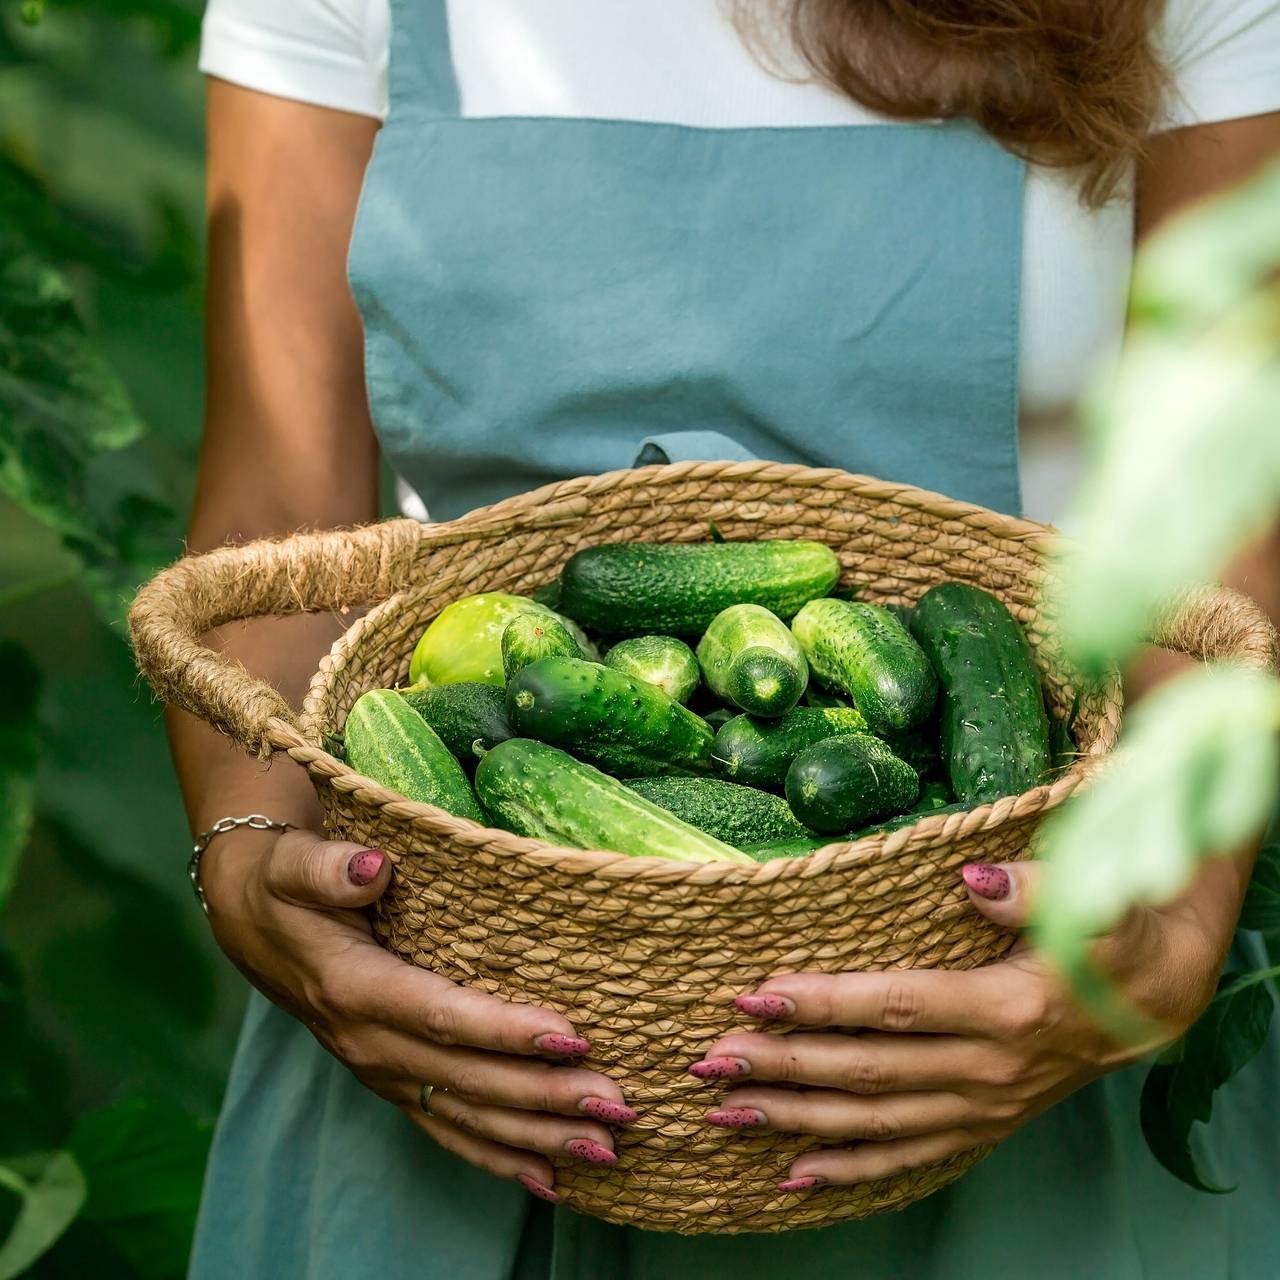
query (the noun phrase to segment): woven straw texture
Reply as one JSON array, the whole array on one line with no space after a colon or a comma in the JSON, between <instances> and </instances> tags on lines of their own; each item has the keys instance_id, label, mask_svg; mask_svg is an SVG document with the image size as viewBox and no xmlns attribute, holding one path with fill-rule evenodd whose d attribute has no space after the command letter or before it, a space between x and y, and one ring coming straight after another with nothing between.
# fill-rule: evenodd
<instances>
[{"instance_id":1,"label":"woven straw texture","mask_svg":"<svg viewBox=\"0 0 1280 1280\"><path fill-rule=\"evenodd\" d=\"M745 1024L732 999L776 972L975 967L1002 957L1013 940L968 907L958 872L964 861L1025 858L1039 818L1075 790L1117 739L1121 710L1117 682L1077 689L1038 608L1052 531L919 490L837 471L756 462L678 464L560 482L437 527L402 520L351 532L308 535L187 557L142 591L130 618L138 660L161 698L199 714L259 754L282 750L311 772L333 836L385 849L395 862L394 879L375 916L376 932L395 954L479 990L560 1010L593 1044L588 1065L619 1079L641 1119L617 1135L618 1164L607 1169L563 1162L555 1184L569 1206L612 1222L687 1233L759 1232L820 1226L904 1206L952 1182L986 1153L980 1150L879 1182L784 1196L775 1189L792 1159L822 1143L788 1134L713 1131L702 1118L716 1092L685 1072L718 1037ZM809 538L828 542L841 558L844 585L860 584L863 600L909 603L944 578L971 582L998 595L1028 629L1054 713L1064 717L1078 697L1075 764L1051 784L964 814L924 819L913 827L762 866L690 865L557 848L479 826L402 798L352 771L324 749L360 693L404 682L413 645L431 618L452 599L484 590L529 591L551 580L574 550L603 541L703 541L712 519L727 538ZM277 693L204 647L202 635L214 626L246 616L361 607L379 602L338 641L316 673L300 719ZM1172 608L1157 640L1187 653L1269 666L1275 661L1275 634L1251 601L1222 589L1204 588Z\"/></svg>"}]
</instances>

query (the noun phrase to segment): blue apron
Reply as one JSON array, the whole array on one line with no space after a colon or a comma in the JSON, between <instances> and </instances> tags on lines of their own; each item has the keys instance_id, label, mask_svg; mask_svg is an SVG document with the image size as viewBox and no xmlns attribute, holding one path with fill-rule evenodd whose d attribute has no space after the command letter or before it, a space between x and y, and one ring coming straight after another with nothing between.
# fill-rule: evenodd
<instances>
[{"instance_id":1,"label":"blue apron","mask_svg":"<svg viewBox=\"0 0 1280 1280\"><path fill-rule=\"evenodd\" d=\"M834 466L916 484L1006 511L1019 510L1016 434L1023 165L964 125L714 130L597 120L460 117L443 0L392 0L391 109L365 183L349 270L365 321L369 396L383 451L441 519L551 480L652 460L751 456ZM441 1152L325 1054L301 1025L254 995L237 1054L209 1169L192 1273L196 1280L534 1280L780 1280L801 1275L930 1280L1041 1276L1120 1280L1269 1276L1280 1155L1258 1156L1257 1135L1275 1131L1263 1070L1247 1072L1215 1126L1222 1162L1247 1182L1234 1197L1210 1198L1183 1189L1147 1156L1137 1130L1138 1072L1106 1079L1045 1114L953 1187L903 1212L841 1227L776 1236L686 1238L622 1229L545 1205Z\"/></svg>"}]
</instances>

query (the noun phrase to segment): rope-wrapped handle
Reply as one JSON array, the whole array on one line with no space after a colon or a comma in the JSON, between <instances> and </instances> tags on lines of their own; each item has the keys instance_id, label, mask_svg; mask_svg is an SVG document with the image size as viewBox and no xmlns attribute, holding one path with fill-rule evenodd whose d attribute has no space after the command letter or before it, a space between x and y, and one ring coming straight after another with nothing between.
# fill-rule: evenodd
<instances>
[{"instance_id":1,"label":"rope-wrapped handle","mask_svg":"<svg viewBox=\"0 0 1280 1280\"><path fill-rule=\"evenodd\" d=\"M1159 616L1152 632L1152 644L1207 662L1225 661L1264 671L1275 671L1280 665L1280 644L1275 627L1260 607L1246 595L1225 586L1205 586L1187 590L1176 598Z\"/></svg>"}]
</instances>

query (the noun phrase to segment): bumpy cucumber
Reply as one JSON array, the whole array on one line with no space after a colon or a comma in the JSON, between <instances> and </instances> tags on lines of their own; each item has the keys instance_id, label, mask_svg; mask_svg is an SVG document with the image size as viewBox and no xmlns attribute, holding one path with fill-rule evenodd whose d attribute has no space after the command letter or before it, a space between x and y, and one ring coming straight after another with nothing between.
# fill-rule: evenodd
<instances>
[{"instance_id":1,"label":"bumpy cucumber","mask_svg":"<svg viewBox=\"0 0 1280 1280\"><path fill-rule=\"evenodd\" d=\"M847 832L863 824L901 813L911 807L918 795L920 781L912 768L893 754L883 741L865 733L826 739L803 751L791 765L785 781L786 798L797 818L815 831L826 833Z\"/></svg>"},{"instance_id":2,"label":"bumpy cucumber","mask_svg":"<svg viewBox=\"0 0 1280 1280\"><path fill-rule=\"evenodd\" d=\"M586 655L573 635L559 619L532 613L522 613L513 618L504 629L501 638L501 653L505 678L509 682L521 669L545 657L569 657L585 659Z\"/></svg>"},{"instance_id":3,"label":"bumpy cucumber","mask_svg":"<svg viewBox=\"0 0 1280 1280\"><path fill-rule=\"evenodd\" d=\"M608 650L603 660L605 665L656 686L677 702L686 704L700 685L701 676L698 661L692 649L682 641L671 636L649 635L622 640Z\"/></svg>"},{"instance_id":4,"label":"bumpy cucumber","mask_svg":"<svg viewBox=\"0 0 1280 1280\"><path fill-rule=\"evenodd\" d=\"M718 729L713 750L716 771L735 781L754 787L781 787L792 761L804 750L825 738L866 731L866 723L861 713L852 707L796 708L777 720L759 720L746 715L737 715Z\"/></svg>"},{"instance_id":5,"label":"bumpy cucumber","mask_svg":"<svg viewBox=\"0 0 1280 1280\"><path fill-rule=\"evenodd\" d=\"M808 601L825 595L838 581L839 565L833 550L820 542L774 541L683 544L618 543L587 548L574 554L562 570L559 610L580 624L604 635L633 635L647 632L700 635L720 611L736 603L758 603L786 620Z\"/></svg>"},{"instance_id":6,"label":"bumpy cucumber","mask_svg":"<svg viewBox=\"0 0 1280 1280\"><path fill-rule=\"evenodd\" d=\"M718 697L756 716L775 718L791 710L798 702L808 683L808 666L799 645L789 628L770 610L754 604L736 604L716 615L698 644L697 657L708 688Z\"/></svg>"},{"instance_id":7,"label":"bumpy cucumber","mask_svg":"<svg viewBox=\"0 0 1280 1280\"><path fill-rule=\"evenodd\" d=\"M344 728L345 759L352 769L408 798L481 823L487 822L462 767L437 734L398 692L384 689L367 692L359 698L349 713Z\"/></svg>"},{"instance_id":8,"label":"bumpy cucumber","mask_svg":"<svg viewBox=\"0 0 1280 1280\"><path fill-rule=\"evenodd\" d=\"M500 686L504 683L501 639L506 626L518 615L529 613L557 620L570 629L586 657L594 659L597 655L596 648L575 624L532 599L501 592L486 592L465 597L449 605L438 614L420 638L411 657L409 676L411 683L436 685L463 682L480 682Z\"/></svg>"},{"instance_id":9,"label":"bumpy cucumber","mask_svg":"<svg viewBox=\"0 0 1280 1280\"><path fill-rule=\"evenodd\" d=\"M942 748L955 796L972 806L1036 787L1051 765L1048 723L1038 671L1028 641L1016 619L995 596L967 584L948 582L928 590L917 604L912 621L913 633L939 674L942 686L941 729Z\"/></svg>"},{"instance_id":10,"label":"bumpy cucumber","mask_svg":"<svg viewBox=\"0 0 1280 1280\"><path fill-rule=\"evenodd\" d=\"M512 725L521 735L559 746L615 775L626 777L678 773L704 773L710 770L714 735L706 722L651 684L601 665L570 658L546 658L521 670L507 688L507 712Z\"/></svg>"},{"instance_id":11,"label":"bumpy cucumber","mask_svg":"<svg viewBox=\"0 0 1280 1280\"><path fill-rule=\"evenodd\" d=\"M628 784L642 796L673 813L682 820L719 839L739 848L781 839L810 838L813 833L797 820L782 797L753 788L712 778L663 776L633 780Z\"/></svg>"},{"instance_id":12,"label":"bumpy cucumber","mask_svg":"<svg viewBox=\"0 0 1280 1280\"><path fill-rule=\"evenodd\" d=\"M937 693L937 679L923 651L894 615L879 606L835 599L818 599L804 606L791 626L817 679L849 695L874 733L902 732L925 719L933 708Z\"/></svg>"},{"instance_id":13,"label":"bumpy cucumber","mask_svg":"<svg viewBox=\"0 0 1280 1280\"><path fill-rule=\"evenodd\" d=\"M452 754L466 767L473 768L480 757L499 742L515 736L506 715L505 691L499 687L475 681L407 689L402 696L438 735Z\"/></svg>"},{"instance_id":14,"label":"bumpy cucumber","mask_svg":"<svg viewBox=\"0 0 1280 1280\"><path fill-rule=\"evenodd\" d=\"M684 822L619 781L547 744L519 738L499 744L484 757L477 769L476 786L495 822L517 834L572 847L693 862L727 861L750 864L750 857Z\"/></svg>"}]
</instances>

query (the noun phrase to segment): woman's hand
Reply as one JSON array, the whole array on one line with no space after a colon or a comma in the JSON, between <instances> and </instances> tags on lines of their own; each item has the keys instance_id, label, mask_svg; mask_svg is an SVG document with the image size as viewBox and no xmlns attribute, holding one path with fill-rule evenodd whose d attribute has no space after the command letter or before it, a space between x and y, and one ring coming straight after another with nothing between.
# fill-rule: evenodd
<instances>
[{"instance_id":1,"label":"woman's hand","mask_svg":"<svg viewBox=\"0 0 1280 1280\"><path fill-rule=\"evenodd\" d=\"M770 979L757 992L737 998L738 1008L748 1016L840 1030L724 1036L690 1072L705 1081L751 1081L730 1090L707 1120L726 1128L769 1128L851 1142L849 1146L806 1154L795 1161L780 1189L799 1191L825 1183L855 1183L887 1176L1006 1138L1045 1109L1103 1074L1129 1064L1159 1046L1155 1043L1121 1046L1107 1039L1072 1003L1063 986L1021 943L1003 963L971 971L928 970L836 975L798 974ZM1168 1031L1159 1042L1168 1044L1190 1026L1212 997L1240 903L1230 904L1235 873L1212 867L1194 890L1170 907L1133 913L1122 928L1099 944L1098 959L1137 1006ZM988 918L1013 928L1023 924L1036 870L1034 863L964 869L971 899Z\"/></svg>"},{"instance_id":2,"label":"woman's hand","mask_svg":"<svg viewBox=\"0 0 1280 1280\"><path fill-rule=\"evenodd\" d=\"M613 1163L611 1124L622 1125L636 1118L616 1085L605 1076L561 1062L587 1053L589 1046L566 1019L550 1010L507 1002L464 988L394 957L375 942L362 911L385 891L392 872L386 855L356 845L324 841L310 832L296 831L277 836L239 831L219 838L204 856L201 875L216 941L251 982L271 1000L304 1022L324 1047L346 1065L367 1088L400 1107L417 1126L446 1149L490 1173L519 1180L534 1194L554 1202L552 1157L565 1152L592 1163ZM433 1085L427 1112L422 1105L423 1084Z\"/></svg>"}]
</instances>

